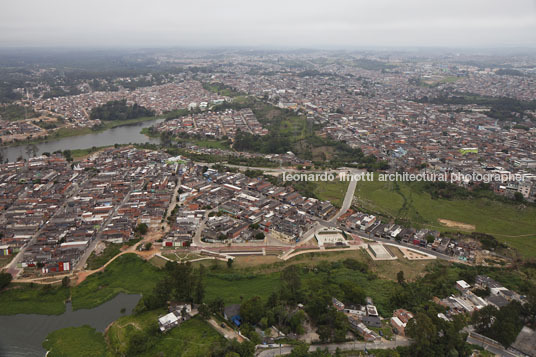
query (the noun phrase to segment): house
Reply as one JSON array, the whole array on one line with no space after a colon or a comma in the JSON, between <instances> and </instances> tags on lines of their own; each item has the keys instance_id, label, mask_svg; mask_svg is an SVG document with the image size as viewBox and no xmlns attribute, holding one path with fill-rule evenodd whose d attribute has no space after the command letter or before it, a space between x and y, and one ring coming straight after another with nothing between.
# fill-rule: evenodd
<instances>
[{"instance_id":1,"label":"house","mask_svg":"<svg viewBox=\"0 0 536 357\"><path fill-rule=\"evenodd\" d=\"M466 282L463 280L458 280L460 281L456 281L456 289L460 291L462 293L466 292L471 286Z\"/></svg>"},{"instance_id":2,"label":"house","mask_svg":"<svg viewBox=\"0 0 536 357\"><path fill-rule=\"evenodd\" d=\"M343 303L334 297L332 299L332 303L336 310L337 309L338 311L342 311L346 308L345 307L344 303Z\"/></svg>"},{"instance_id":3,"label":"house","mask_svg":"<svg viewBox=\"0 0 536 357\"><path fill-rule=\"evenodd\" d=\"M399 335L404 336L405 336L405 329L409 320L413 318L413 314L410 312L404 309L397 309L393 314L393 316L390 321L391 322L391 326L396 330Z\"/></svg>"},{"instance_id":4,"label":"house","mask_svg":"<svg viewBox=\"0 0 536 357\"><path fill-rule=\"evenodd\" d=\"M375 306L371 304L367 304L366 307L366 316L363 316L361 320L364 323L368 326L381 328L381 320Z\"/></svg>"},{"instance_id":5,"label":"house","mask_svg":"<svg viewBox=\"0 0 536 357\"><path fill-rule=\"evenodd\" d=\"M361 336L362 336L365 341L370 342L380 339L380 336L368 328L358 319L354 317L350 316L349 315L348 319L350 326Z\"/></svg>"},{"instance_id":6,"label":"house","mask_svg":"<svg viewBox=\"0 0 536 357\"><path fill-rule=\"evenodd\" d=\"M187 320L191 317L191 305L187 304L182 305L173 305L170 309L172 311L165 315L160 317L158 320L159 326L160 331L164 333L168 331L174 327L179 325L183 322Z\"/></svg>"}]
</instances>

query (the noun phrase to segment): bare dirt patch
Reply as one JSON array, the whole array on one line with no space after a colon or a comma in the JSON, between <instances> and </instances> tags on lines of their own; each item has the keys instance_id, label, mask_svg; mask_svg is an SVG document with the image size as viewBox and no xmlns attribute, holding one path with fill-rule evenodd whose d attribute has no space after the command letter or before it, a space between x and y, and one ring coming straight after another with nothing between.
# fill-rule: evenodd
<instances>
[{"instance_id":1,"label":"bare dirt patch","mask_svg":"<svg viewBox=\"0 0 536 357\"><path fill-rule=\"evenodd\" d=\"M472 231L476 230L476 226L474 225L464 223L445 219L438 219L439 223L450 228L455 228L468 231Z\"/></svg>"},{"instance_id":2,"label":"bare dirt patch","mask_svg":"<svg viewBox=\"0 0 536 357\"><path fill-rule=\"evenodd\" d=\"M417 252L413 250L407 249L399 246L399 250L403 253L404 258L408 259L409 260L418 260L435 259L435 256L433 256L422 253Z\"/></svg>"}]
</instances>

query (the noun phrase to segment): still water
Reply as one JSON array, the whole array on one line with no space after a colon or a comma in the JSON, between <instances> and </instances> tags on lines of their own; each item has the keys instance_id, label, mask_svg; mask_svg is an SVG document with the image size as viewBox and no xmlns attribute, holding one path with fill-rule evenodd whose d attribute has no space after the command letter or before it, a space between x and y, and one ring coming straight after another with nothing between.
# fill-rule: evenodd
<instances>
[{"instance_id":1,"label":"still water","mask_svg":"<svg viewBox=\"0 0 536 357\"><path fill-rule=\"evenodd\" d=\"M92 309L84 309L73 311L70 303L68 303L66 312L61 315L51 315L21 314L5 316L0 316L0 356L12 357L25 356L31 357L35 356L43 357L46 352L41 345L42 343L50 333L56 330L68 327L76 327L88 325L94 328L99 332L103 332L110 323L122 316L130 314L140 299L140 295L124 294L118 294L115 298ZM124 307L125 313L120 312Z\"/></svg>"},{"instance_id":2,"label":"still water","mask_svg":"<svg viewBox=\"0 0 536 357\"><path fill-rule=\"evenodd\" d=\"M102 146L108 146L116 144L141 143L149 142L158 143L159 139L150 138L140 133L142 128L149 127L164 120L158 119L135 124L122 126L99 132L76 136L63 138L55 140L51 138L49 141L36 144L38 150L37 155L47 152L52 153L58 150L77 149L83 149ZM9 161L15 161L20 157L27 158L26 148L27 144L7 147L0 149L3 151L4 157L9 159Z\"/></svg>"}]
</instances>

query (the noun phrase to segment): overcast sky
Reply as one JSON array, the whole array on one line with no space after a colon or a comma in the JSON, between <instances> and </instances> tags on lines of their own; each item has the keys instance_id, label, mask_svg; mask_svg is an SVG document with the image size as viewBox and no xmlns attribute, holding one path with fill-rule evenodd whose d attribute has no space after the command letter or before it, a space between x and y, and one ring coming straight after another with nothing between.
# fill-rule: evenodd
<instances>
[{"instance_id":1,"label":"overcast sky","mask_svg":"<svg viewBox=\"0 0 536 357\"><path fill-rule=\"evenodd\" d=\"M536 0L330 0L326 1L304 0L79 0L0 0L0 46L126 46L130 47L163 46L239 46L304 47L432 46L459 47L484 47L523 46L536 47Z\"/></svg>"}]
</instances>

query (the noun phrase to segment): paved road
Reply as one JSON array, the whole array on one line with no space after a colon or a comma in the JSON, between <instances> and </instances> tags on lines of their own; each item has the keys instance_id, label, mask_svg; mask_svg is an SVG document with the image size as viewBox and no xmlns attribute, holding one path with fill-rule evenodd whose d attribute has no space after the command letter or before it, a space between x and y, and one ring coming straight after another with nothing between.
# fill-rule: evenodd
<instances>
[{"instance_id":1,"label":"paved road","mask_svg":"<svg viewBox=\"0 0 536 357\"><path fill-rule=\"evenodd\" d=\"M345 214L352 204L354 195L355 194L355 190L357 186L357 180L351 180L348 187L343 203L340 210L339 211L334 217L329 220L331 222L336 222L337 219L344 214Z\"/></svg>"},{"instance_id":2,"label":"paved road","mask_svg":"<svg viewBox=\"0 0 536 357\"><path fill-rule=\"evenodd\" d=\"M327 348L329 352L335 352L338 348L342 351L347 351L371 349L392 349L401 346L409 346L412 341L405 339L394 341L368 342L349 342L337 344L315 345L311 345L308 352L313 352L320 348L322 350ZM260 357L274 357L276 356L290 354L293 348L290 346L283 346L280 348L276 348L265 350L259 350L256 355Z\"/></svg>"}]
</instances>

